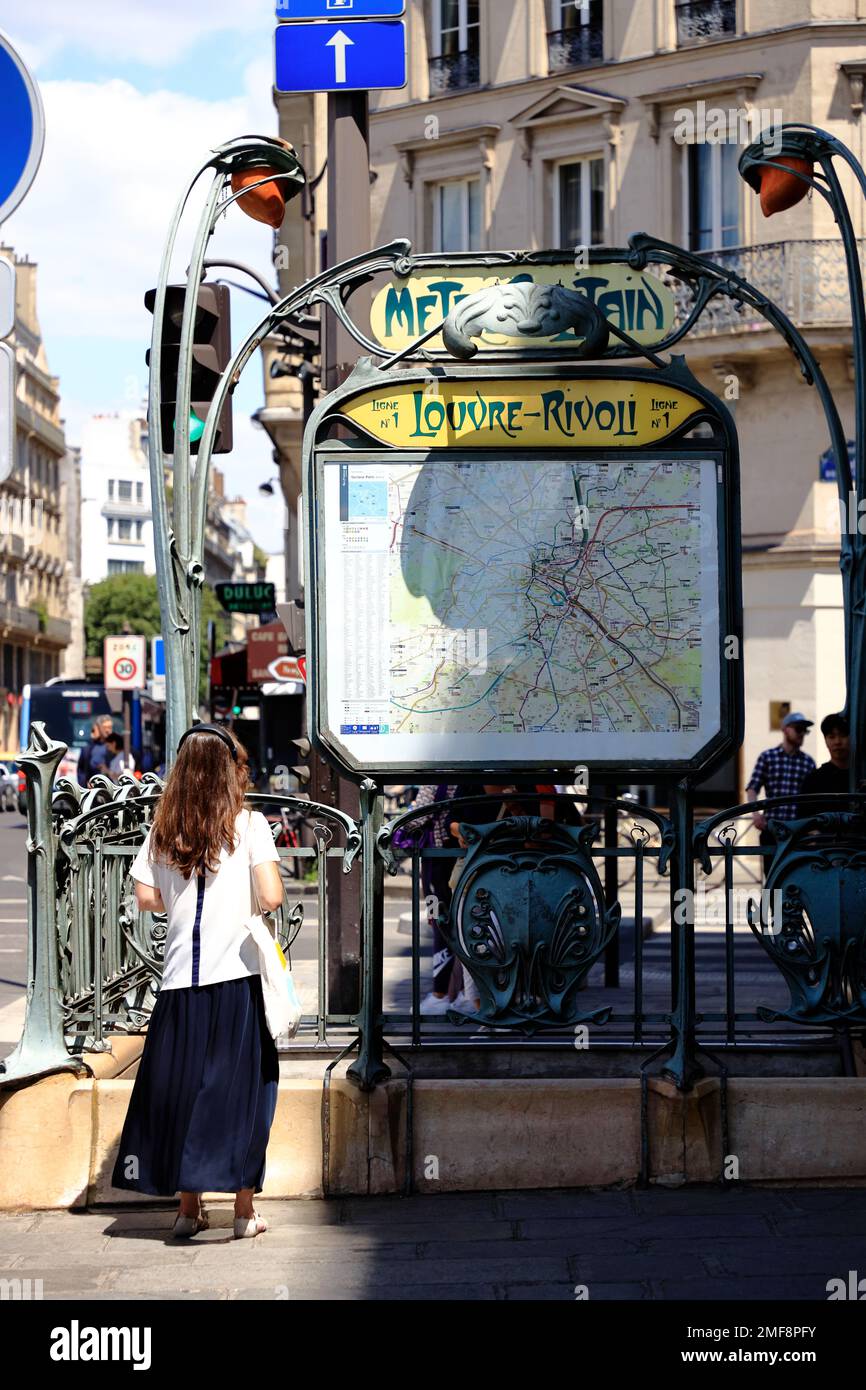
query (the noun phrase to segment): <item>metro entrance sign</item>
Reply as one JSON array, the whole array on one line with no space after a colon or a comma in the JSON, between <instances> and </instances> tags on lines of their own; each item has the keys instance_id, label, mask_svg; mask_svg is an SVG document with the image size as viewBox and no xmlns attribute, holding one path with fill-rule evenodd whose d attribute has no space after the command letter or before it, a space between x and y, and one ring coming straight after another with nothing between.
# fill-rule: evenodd
<instances>
[{"instance_id":1,"label":"metro entrance sign","mask_svg":"<svg viewBox=\"0 0 866 1390\"><path fill-rule=\"evenodd\" d=\"M395 18L405 14L405 0L276 0L276 17L284 23L297 20L326 19L338 20L349 19Z\"/></svg>"},{"instance_id":2,"label":"metro entrance sign","mask_svg":"<svg viewBox=\"0 0 866 1390\"><path fill-rule=\"evenodd\" d=\"M549 773L549 781L565 781L579 762L595 774L704 775L728 756L741 738L741 662L730 659L731 639L741 632L739 576L734 557L739 528L737 438L730 415L679 360L651 369L611 364L565 372L555 356L549 364L524 364L519 375L483 365L395 372L366 365L321 403L307 427L308 565L309 732L313 743L352 777L456 776L476 768ZM360 435L351 451L325 436L336 419Z\"/></svg>"},{"instance_id":3,"label":"metro entrance sign","mask_svg":"<svg viewBox=\"0 0 866 1390\"><path fill-rule=\"evenodd\" d=\"M405 22L366 21L341 24L305 23L280 23L275 34L276 88L278 93L366 91L403 88L407 81L406 30Z\"/></svg>"}]
</instances>

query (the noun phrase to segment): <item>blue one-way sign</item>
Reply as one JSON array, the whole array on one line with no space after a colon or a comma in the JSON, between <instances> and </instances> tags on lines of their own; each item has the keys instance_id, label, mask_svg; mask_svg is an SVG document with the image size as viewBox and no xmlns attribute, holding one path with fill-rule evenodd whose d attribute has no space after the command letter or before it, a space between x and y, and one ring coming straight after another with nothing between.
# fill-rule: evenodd
<instances>
[{"instance_id":1,"label":"blue one-way sign","mask_svg":"<svg viewBox=\"0 0 866 1390\"><path fill-rule=\"evenodd\" d=\"M399 17L405 13L405 0L276 0L276 17L282 21L313 19L366 19Z\"/></svg>"},{"instance_id":2,"label":"blue one-way sign","mask_svg":"<svg viewBox=\"0 0 866 1390\"><path fill-rule=\"evenodd\" d=\"M39 91L27 68L9 42L0 34L0 223L13 212L30 188L40 163L44 141L44 119Z\"/></svg>"},{"instance_id":3,"label":"blue one-way sign","mask_svg":"<svg viewBox=\"0 0 866 1390\"><path fill-rule=\"evenodd\" d=\"M404 88L407 80L406 27L404 22L366 22L361 23L331 24L312 23L282 24L276 29L276 90L280 93L392 89Z\"/></svg>"}]
</instances>

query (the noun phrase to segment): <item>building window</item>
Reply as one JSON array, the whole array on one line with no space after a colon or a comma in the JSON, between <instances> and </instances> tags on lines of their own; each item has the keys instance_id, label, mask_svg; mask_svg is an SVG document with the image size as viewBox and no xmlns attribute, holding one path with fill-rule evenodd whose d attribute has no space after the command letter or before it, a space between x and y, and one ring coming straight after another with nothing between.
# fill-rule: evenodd
<instances>
[{"instance_id":1,"label":"building window","mask_svg":"<svg viewBox=\"0 0 866 1390\"><path fill-rule=\"evenodd\" d=\"M143 500L143 481L136 481L136 501L141 504Z\"/></svg>"},{"instance_id":2,"label":"building window","mask_svg":"<svg viewBox=\"0 0 866 1390\"><path fill-rule=\"evenodd\" d=\"M477 86L480 80L480 27L479 0L431 0L430 94Z\"/></svg>"},{"instance_id":3,"label":"building window","mask_svg":"<svg viewBox=\"0 0 866 1390\"><path fill-rule=\"evenodd\" d=\"M113 479L109 479L107 485L108 492L108 496L109 500L114 500L114 488L115 484Z\"/></svg>"},{"instance_id":4,"label":"building window","mask_svg":"<svg viewBox=\"0 0 866 1390\"><path fill-rule=\"evenodd\" d=\"M107 535L109 540L113 539L114 531L114 518L107 518Z\"/></svg>"},{"instance_id":5,"label":"building window","mask_svg":"<svg viewBox=\"0 0 866 1390\"><path fill-rule=\"evenodd\" d=\"M139 520L140 521L136 521L136 540L140 543L142 540L143 523Z\"/></svg>"},{"instance_id":6,"label":"building window","mask_svg":"<svg viewBox=\"0 0 866 1390\"><path fill-rule=\"evenodd\" d=\"M711 39L736 32L736 0L677 0L676 7L677 31L677 40L680 45Z\"/></svg>"},{"instance_id":7,"label":"building window","mask_svg":"<svg viewBox=\"0 0 866 1390\"><path fill-rule=\"evenodd\" d=\"M551 73L575 67L592 65L603 61L603 0L555 0L551 0L551 28L548 34L549 69Z\"/></svg>"},{"instance_id":8,"label":"building window","mask_svg":"<svg viewBox=\"0 0 866 1390\"><path fill-rule=\"evenodd\" d=\"M120 480L118 483L118 501L132 501L132 482L127 480Z\"/></svg>"},{"instance_id":9,"label":"building window","mask_svg":"<svg viewBox=\"0 0 866 1390\"><path fill-rule=\"evenodd\" d=\"M557 197L556 223L560 247L568 248L600 244L604 239L604 160L598 156L559 165L555 186Z\"/></svg>"},{"instance_id":10,"label":"building window","mask_svg":"<svg viewBox=\"0 0 866 1390\"><path fill-rule=\"evenodd\" d=\"M475 251L481 249L481 187L479 178L438 184L433 186L434 214L434 249L439 252L460 251Z\"/></svg>"},{"instance_id":11,"label":"building window","mask_svg":"<svg viewBox=\"0 0 866 1390\"><path fill-rule=\"evenodd\" d=\"M739 149L735 143L694 143L684 147L685 165L685 211L684 222L687 229L689 250L700 251L737 246L740 242L739 206L740 184L737 168Z\"/></svg>"},{"instance_id":12,"label":"building window","mask_svg":"<svg viewBox=\"0 0 866 1390\"><path fill-rule=\"evenodd\" d=\"M118 540L122 542L132 540L132 520L122 518L117 521L117 528Z\"/></svg>"},{"instance_id":13,"label":"building window","mask_svg":"<svg viewBox=\"0 0 866 1390\"><path fill-rule=\"evenodd\" d=\"M110 575L123 573L144 572L144 561L108 559L108 574Z\"/></svg>"}]
</instances>

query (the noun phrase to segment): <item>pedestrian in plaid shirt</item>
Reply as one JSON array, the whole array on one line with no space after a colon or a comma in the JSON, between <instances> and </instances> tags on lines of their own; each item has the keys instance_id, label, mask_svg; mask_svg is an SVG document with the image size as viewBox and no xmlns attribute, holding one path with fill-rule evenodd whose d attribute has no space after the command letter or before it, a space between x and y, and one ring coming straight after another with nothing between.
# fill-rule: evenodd
<instances>
[{"instance_id":1,"label":"pedestrian in plaid shirt","mask_svg":"<svg viewBox=\"0 0 866 1390\"><path fill-rule=\"evenodd\" d=\"M746 793L748 802L757 801L762 788L766 799L791 794L792 801L770 809L770 818L793 819L797 814L796 796L801 790L804 778L817 767L814 760L801 750L804 738L813 722L799 712L788 713L782 722L782 743L761 753L756 762ZM775 840L767 830L767 817L762 811L753 814L753 822L760 833L761 846L775 846Z\"/></svg>"}]
</instances>

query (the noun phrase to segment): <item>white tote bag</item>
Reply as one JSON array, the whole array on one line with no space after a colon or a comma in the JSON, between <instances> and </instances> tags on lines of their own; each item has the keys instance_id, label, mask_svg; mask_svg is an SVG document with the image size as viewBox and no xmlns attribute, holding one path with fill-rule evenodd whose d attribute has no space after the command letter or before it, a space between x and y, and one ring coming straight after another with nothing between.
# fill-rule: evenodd
<instances>
[{"instance_id":1,"label":"white tote bag","mask_svg":"<svg viewBox=\"0 0 866 1390\"><path fill-rule=\"evenodd\" d=\"M258 949L265 1014L269 1031L274 1039L283 1035L294 1037L298 1030L301 1018L301 1006L294 985L292 974L280 945L271 934L261 916L254 916L249 919L248 927Z\"/></svg>"},{"instance_id":2,"label":"white tote bag","mask_svg":"<svg viewBox=\"0 0 866 1390\"><path fill-rule=\"evenodd\" d=\"M265 1013L268 1029L274 1039L287 1034L291 1039L297 1034L302 1014L301 1005L294 984L291 970L280 945L264 922L258 897L253 868L250 872L250 885L251 901L254 911L247 924L258 950Z\"/></svg>"}]
</instances>

